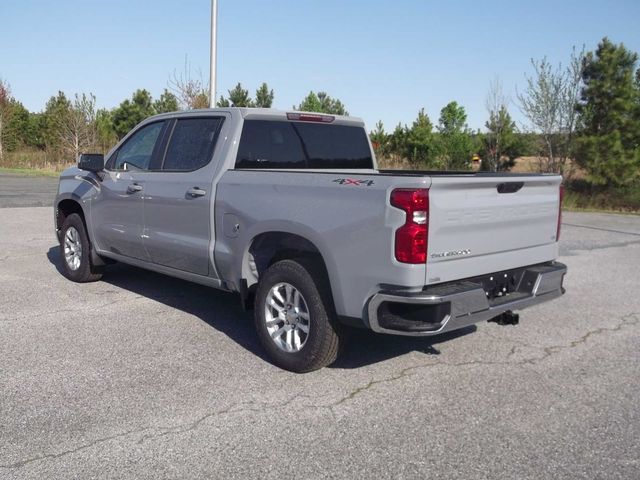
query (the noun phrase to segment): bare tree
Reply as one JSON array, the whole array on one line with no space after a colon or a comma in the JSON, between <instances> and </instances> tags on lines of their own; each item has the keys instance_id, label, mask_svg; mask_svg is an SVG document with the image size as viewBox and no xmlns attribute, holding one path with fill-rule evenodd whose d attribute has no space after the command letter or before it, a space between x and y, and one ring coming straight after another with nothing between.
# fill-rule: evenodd
<instances>
[{"instance_id":1,"label":"bare tree","mask_svg":"<svg viewBox=\"0 0 640 480\"><path fill-rule=\"evenodd\" d=\"M555 172L564 173L567 163L573 152L574 137L578 115L576 107L579 100L581 80L582 60L584 53L584 48L578 53L574 47L569 64L566 68L559 64L555 67L550 64L546 57L538 61L532 59L531 63L534 69L534 75L526 77L526 87L524 92L517 95L521 111L529 121L536 132L540 134L541 138L538 160L538 167L541 172Z\"/></svg>"},{"instance_id":2,"label":"bare tree","mask_svg":"<svg viewBox=\"0 0 640 480\"><path fill-rule=\"evenodd\" d=\"M56 120L61 148L67 157L71 156L75 159L82 153L96 147L98 140L96 120L95 97L93 94L86 95L84 93L80 95L76 94L73 103L68 110L60 115Z\"/></svg>"},{"instance_id":3,"label":"bare tree","mask_svg":"<svg viewBox=\"0 0 640 480\"><path fill-rule=\"evenodd\" d=\"M511 99L504 93L504 92L501 80L496 76L490 83L488 92L485 101L485 108L489 114L499 112L502 108L506 108Z\"/></svg>"},{"instance_id":4,"label":"bare tree","mask_svg":"<svg viewBox=\"0 0 640 480\"><path fill-rule=\"evenodd\" d=\"M198 72L198 78L192 76L191 71L191 66L186 57L185 58L184 71L179 74L175 70L169 81L169 87L175 94L179 101L181 109L188 109L207 108L209 105L209 90L208 85L202 79L202 72Z\"/></svg>"},{"instance_id":5,"label":"bare tree","mask_svg":"<svg viewBox=\"0 0 640 480\"><path fill-rule=\"evenodd\" d=\"M519 153L520 147L515 136L516 131L515 124L509 115L507 106L510 101L509 97L504 93L501 81L497 77L490 83L488 93L485 101L485 105L489 118L485 125L487 132L482 135L483 155L481 169L487 171L494 171L507 170L515 164L515 158Z\"/></svg>"},{"instance_id":6,"label":"bare tree","mask_svg":"<svg viewBox=\"0 0 640 480\"><path fill-rule=\"evenodd\" d=\"M11 94L9 85L5 80L0 79L0 161L3 157L4 153L3 138L4 130L8 122L9 117L11 108Z\"/></svg>"}]
</instances>

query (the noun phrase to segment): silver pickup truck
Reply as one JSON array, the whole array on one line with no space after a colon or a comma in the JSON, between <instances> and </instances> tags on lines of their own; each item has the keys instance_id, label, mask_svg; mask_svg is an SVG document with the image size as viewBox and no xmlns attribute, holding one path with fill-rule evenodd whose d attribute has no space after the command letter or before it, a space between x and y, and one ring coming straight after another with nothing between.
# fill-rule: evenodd
<instances>
[{"instance_id":1,"label":"silver pickup truck","mask_svg":"<svg viewBox=\"0 0 640 480\"><path fill-rule=\"evenodd\" d=\"M379 171L364 125L360 119L330 115L262 109L224 108L166 114L149 118L136 127L106 155L82 154L78 166L63 171L55 204L55 225L67 278L77 282L98 281L107 264L118 261L240 294L244 306L254 309L258 338L275 364L290 371L307 372L334 362L349 326L365 327L380 333L421 336L440 334L486 320L515 324L519 318L513 311L561 296L566 266L557 262L562 190L560 176L457 172Z\"/></svg>"}]
</instances>

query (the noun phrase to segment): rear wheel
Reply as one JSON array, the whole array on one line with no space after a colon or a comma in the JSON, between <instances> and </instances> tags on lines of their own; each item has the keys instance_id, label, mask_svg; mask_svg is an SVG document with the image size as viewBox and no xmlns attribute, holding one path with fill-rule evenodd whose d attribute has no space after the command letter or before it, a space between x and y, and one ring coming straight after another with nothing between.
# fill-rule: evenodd
<instances>
[{"instance_id":1,"label":"rear wheel","mask_svg":"<svg viewBox=\"0 0 640 480\"><path fill-rule=\"evenodd\" d=\"M84 222L81 216L75 213L68 216L65 220L61 229L60 240L60 248L62 259L62 265L65 276L73 281L82 283L96 281L102 278L103 268L92 265L90 255L90 246Z\"/></svg>"},{"instance_id":2,"label":"rear wheel","mask_svg":"<svg viewBox=\"0 0 640 480\"><path fill-rule=\"evenodd\" d=\"M256 293L255 316L256 328L261 342L274 364L284 369L300 373L316 370L332 363L336 360L343 336L342 327L336 320L328 282L324 270L318 263L308 259L281 260L271 266L262 276Z\"/></svg>"}]
</instances>

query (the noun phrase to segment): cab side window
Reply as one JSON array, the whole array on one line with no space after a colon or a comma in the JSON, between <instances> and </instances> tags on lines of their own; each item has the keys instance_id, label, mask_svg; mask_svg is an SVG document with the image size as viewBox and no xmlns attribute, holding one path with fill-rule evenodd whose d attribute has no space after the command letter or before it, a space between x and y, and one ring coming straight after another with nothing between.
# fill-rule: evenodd
<instances>
[{"instance_id":1,"label":"cab side window","mask_svg":"<svg viewBox=\"0 0 640 480\"><path fill-rule=\"evenodd\" d=\"M204 117L206 118L190 118L178 119L170 138L162 169L168 171L193 171L202 168L211 161L219 130L223 121L223 118Z\"/></svg>"},{"instance_id":2,"label":"cab side window","mask_svg":"<svg viewBox=\"0 0 640 480\"><path fill-rule=\"evenodd\" d=\"M282 169L306 167L306 156L301 144L300 139L291 122L277 121L245 120L237 155L236 168L278 168Z\"/></svg>"},{"instance_id":3,"label":"cab side window","mask_svg":"<svg viewBox=\"0 0 640 480\"><path fill-rule=\"evenodd\" d=\"M154 150L164 126L164 122L158 122L147 125L133 134L117 152L113 161L110 158L111 167L115 170L148 170L154 153Z\"/></svg>"}]
</instances>

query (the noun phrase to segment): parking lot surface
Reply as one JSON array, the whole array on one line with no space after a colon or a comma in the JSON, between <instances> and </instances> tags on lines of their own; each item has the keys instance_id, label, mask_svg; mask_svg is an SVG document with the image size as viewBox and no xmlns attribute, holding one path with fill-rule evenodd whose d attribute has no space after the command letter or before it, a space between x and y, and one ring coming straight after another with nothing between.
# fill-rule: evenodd
<instances>
[{"instance_id":1,"label":"parking lot surface","mask_svg":"<svg viewBox=\"0 0 640 480\"><path fill-rule=\"evenodd\" d=\"M58 178L41 176L27 176L0 172L0 208L9 207L24 207L51 206L54 200L58 184Z\"/></svg>"},{"instance_id":2,"label":"parking lot surface","mask_svg":"<svg viewBox=\"0 0 640 480\"><path fill-rule=\"evenodd\" d=\"M101 282L79 285L66 280L59 272L61 262L53 232L51 208L1 208L0 213L0 478L279 478L640 478L640 294L640 216L565 213L560 258L569 267L564 298L522 312L520 326L506 327L485 323L445 337L414 339L355 332L348 349L334 366L302 376L277 369L265 360L253 330L251 314L242 312L238 297L121 264L110 267Z\"/></svg>"}]
</instances>

